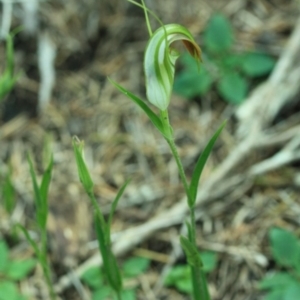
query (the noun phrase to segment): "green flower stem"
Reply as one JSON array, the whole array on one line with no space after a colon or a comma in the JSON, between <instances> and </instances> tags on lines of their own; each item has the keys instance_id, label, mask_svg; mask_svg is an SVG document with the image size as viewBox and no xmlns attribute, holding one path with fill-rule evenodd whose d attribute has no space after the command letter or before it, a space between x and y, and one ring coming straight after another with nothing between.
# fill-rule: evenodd
<instances>
[{"instance_id":1,"label":"green flower stem","mask_svg":"<svg viewBox=\"0 0 300 300\"><path fill-rule=\"evenodd\" d=\"M168 112L166 109L165 111L161 111L161 120L164 128L165 134L165 138L171 150L172 154L175 159L176 163L178 167L180 177L184 187L186 195L188 199L188 203L190 203L190 196L189 187L185 173L184 169L177 150L172 133L172 130L169 121ZM189 207L190 209L191 216L192 238L191 243L192 241L195 245L195 211L194 207Z\"/></svg>"},{"instance_id":2,"label":"green flower stem","mask_svg":"<svg viewBox=\"0 0 300 300\"><path fill-rule=\"evenodd\" d=\"M172 154L175 159L179 172L180 177L184 187L186 195L188 199L187 204L192 203L190 194L189 187L183 166L178 153L177 148L175 144L172 132L172 129L169 122L168 111L167 110L163 111L160 111L160 115L164 130L165 134L165 138L171 150ZM207 285L205 280L205 276L202 271L202 270L197 267L191 266L192 275L193 289L194 299L198 300L210 300L209 294L207 289ZM196 246L196 226L195 211L195 207L193 204L192 206L188 205L190 213L190 225L191 223L189 235L190 242Z\"/></svg>"},{"instance_id":3,"label":"green flower stem","mask_svg":"<svg viewBox=\"0 0 300 300\"><path fill-rule=\"evenodd\" d=\"M168 143L172 141L173 141L173 147L177 153L177 151L174 142L173 138L173 134L171 126L170 127L168 112L167 110L161 110L160 112L160 116L163 128L164 136ZM178 153L177 156L178 158ZM173 153L173 150L172 151Z\"/></svg>"},{"instance_id":4,"label":"green flower stem","mask_svg":"<svg viewBox=\"0 0 300 300\"><path fill-rule=\"evenodd\" d=\"M40 228L41 232L41 250L39 254L38 255L40 262L41 263L44 275L48 288L51 300L55 300L57 299L53 284L51 277L50 265L49 264L47 256L47 234L46 229L42 228Z\"/></svg>"},{"instance_id":5,"label":"green flower stem","mask_svg":"<svg viewBox=\"0 0 300 300\"><path fill-rule=\"evenodd\" d=\"M46 282L48 286L50 296L51 300L57 300L56 295L51 278L50 268L48 262L47 257L43 255L43 261L42 265L44 276L46 280Z\"/></svg>"},{"instance_id":6,"label":"green flower stem","mask_svg":"<svg viewBox=\"0 0 300 300\"><path fill-rule=\"evenodd\" d=\"M172 132L172 129L169 122L169 119L167 110L163 111L161 111L161 119L163 126L165 134L165 138L171 150L172 154L176 161L179 170L179 174L181 179L184 186L185 191L188 198L189 199L190 197L189 188L184 170L183 166L178 153L174 140Z\"/></svg>"}]
</instances>

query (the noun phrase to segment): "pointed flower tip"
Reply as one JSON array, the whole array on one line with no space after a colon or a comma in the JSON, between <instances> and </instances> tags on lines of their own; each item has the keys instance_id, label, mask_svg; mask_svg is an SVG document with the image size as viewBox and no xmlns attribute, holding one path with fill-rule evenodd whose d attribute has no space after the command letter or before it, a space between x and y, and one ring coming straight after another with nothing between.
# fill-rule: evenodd
<instances>
[{"instance_id":1,"label":"pointed flower tip","mask_svg":"<svg viewBox=\"0 0 300 300\"><path fill-rule=\"evenodd\" d=\"M192 57L198 61L199 63L202 62L202 58L201 51L200 47L195 42L191 42L186 40L183 40L183 42L186 48Z\"/></svg>"},{"instance_id":2,"label":"pointed flower tip","mask_svg":"<svg viewBox=\"0 0 300 300\"><path fill-rule=\"evenodd\" d=\"M201 61L201 52L200 48L195 41L191 33L184 27L178 24L170 24L168 25L164 25L154 32L147 45L144 60L144 66L146 83L147 97L150 103L151 103L163 111L166 110L169 104L173 85L175 69L175 62L179 56L177 52L169 48L173 41L182 41L190 54L199 62Z\"/></svg>"}]
</instances>

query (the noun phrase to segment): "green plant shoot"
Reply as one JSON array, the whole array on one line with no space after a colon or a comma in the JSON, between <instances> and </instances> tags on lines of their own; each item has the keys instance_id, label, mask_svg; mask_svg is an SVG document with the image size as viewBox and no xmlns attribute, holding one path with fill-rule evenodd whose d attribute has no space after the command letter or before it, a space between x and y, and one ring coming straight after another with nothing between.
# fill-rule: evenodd
<instances>
[{"instance_id":1,"label":"green plant shoot","mask_svg":"<svg viewBox=\"0 0 300 300\"><path fill-rule=\"evenodd\" d=\"M45 279L48 287L51 300L56 300L56 295L51 276L51 271L47 256L47 231L46 227L48 214L48 193L51 180L53 165L53 155L51 154L48 165L42 177L41 185L39 185L37 180L37 176L34 169L33 162L29 153L27 157L29 166L30 174L33 186L35 207L36 211L36 222L41 238L40 243L34 241L25 227L19 224L18 226L24 234L28 242L33 248L35 253L42 268Z\"/></svg>"},{"instance_id":2,"label":"green plant shoot","mask_svg":"<svg viewBox=\"0 0 300 300\"><path fill-rule=\"evenodd\" d=\"M84 147L84 143L74 136L73 141L73 146L78 172L79 178L86 192L90 199L94 209L94 219L97 238L100 252L102 256L103 262L103 267L109 284L116 294L118 300L122 298L122 277L115 257L112 251L111 247L110 230L112 219L118 203L121 197L124 192L129 181L130 180L126 181L119 191L114 200L112 204L109 216L108 221L106 221L103 215L95 197L93 190L93 181L91 177L85 162L83 153Z\"/></svg>"},{"instance_id":3,"label":"green plant shoot","mask_svg":"<svg viewBox=\"0 0 300 300\"><path fill-rule=\"evenodd\" d=\"M13 39L14 35L16 35L21 29L22 28L17 28L10 34L6 37L6 68L3 74L1 75L0 80L0 101L3 100L6 95L11 91L15 84L19 76L19 75L14 76L14 56Z\"/></svg>"},{"instance_id":4,"label":"green plant shoot","mask_svg":"<svg viewBox=\"0 0 300 300\"><path fill-rule=\"evenodd\" d=\"M115 82L111 81L117 88L144 111L154 125L164 137L170 148L178 167L180 177L184 187L187 199L187 203L190 210L190 222L187 222L188 228L188 238L181 237L181 244L186 254L191 270L193 286L193 296L195 300L209 300L210 298L205 277L202 268L201 258L199 257L196 244L196 232L195 207L199 182L203 168L212 149L225 124L223 123L209 142L199 159L196 165L190 185L188 183L182 163L177 151L173 135L173 130L169 122L168 109L172 91L175 73L175 63L180 53L171 46L174 41L182 41L189 53L199 64L201 60L201 51L190 32L184 26L177 24L172 24L164 25L159 21L162 26L152 34L152 28L148 29L150 35L150 39L145 50L144 61L145 82L147 98L150 103L159 109L159 115L153 112L148 105L136 96ZM140 5L134 1L130 1L144 9L146 16L148 11L157 18L154 13L145 7L144 2ZM148 18L146 18L148 28L150 25Z\"/></svg>"}]
</instances>

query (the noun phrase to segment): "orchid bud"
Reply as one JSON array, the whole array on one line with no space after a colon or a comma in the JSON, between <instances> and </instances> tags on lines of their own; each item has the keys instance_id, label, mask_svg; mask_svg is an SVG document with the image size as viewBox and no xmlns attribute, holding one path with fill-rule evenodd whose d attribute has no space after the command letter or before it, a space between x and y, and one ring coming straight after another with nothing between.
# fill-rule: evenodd
<instances>
[{"instance_id":1,"label":"orchid bud","mask_svg":"<svg viewBox=\"0 0 300 300\"><path fill-rule=\"evenodd\" d=\"M198 62L201 61L201 51L190 32L183 26L176 24L170 24L159 28L159 29L154 32L149 41L146 50L144 60L144 66L146 85L147 98L151 103L162 111L166 110L169 104L173 85L175 68L175 63L179 55L178 51L170 47L171 43L178 40L182 41L189 52Z\"/></svg>"}]
</instances>

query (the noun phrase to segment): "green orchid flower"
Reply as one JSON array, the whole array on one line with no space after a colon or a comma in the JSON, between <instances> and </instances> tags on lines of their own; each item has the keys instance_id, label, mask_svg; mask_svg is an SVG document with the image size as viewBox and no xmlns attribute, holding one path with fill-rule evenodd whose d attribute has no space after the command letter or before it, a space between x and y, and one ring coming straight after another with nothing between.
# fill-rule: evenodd
<instances>
[{"instance_id":1,"label":"green orchid flower","mask_svg":"<svg viewBox=\"0 0 300 300\"><path fill-rule=\"evenodd\" d=\"M148 100L162 111L166 110L169 104L173 85L175 69L175 62L179 56L179 52L169 46L175 41L182 41L189 52L199 63L201 60L201 51L199 47L196 43L191 33L184 27L178 24L169 24L161 27L153 33L149 41L145 52L144 63L144 68L146 80L146 88Z\"/></svg>"}]
</instances>

